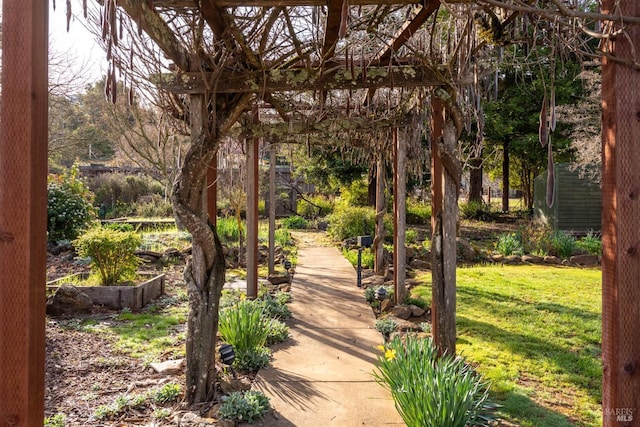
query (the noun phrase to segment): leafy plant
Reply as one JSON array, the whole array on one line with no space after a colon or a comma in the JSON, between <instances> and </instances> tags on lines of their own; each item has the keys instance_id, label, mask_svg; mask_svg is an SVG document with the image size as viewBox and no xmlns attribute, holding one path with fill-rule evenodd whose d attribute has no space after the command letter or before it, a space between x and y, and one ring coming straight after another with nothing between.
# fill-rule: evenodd
<instances>
[{"instance_id":1,"label":"leafy plant","mask_svg":"<svg viewBox=\"0 0 640 427\"><path fill-rule=\"evenodd\" d=\"M122 232L101 227L97 227L88 231L74 242L80 256L91 257L91 266L99 275L103 286L114 285L126 278L133 276L137 269L139 261L135 254L135 250L141 243L141 239L138 234L131 232Z\"/></svg>"},{"instance_id":2,"label":"leafy plant","mask_svg":"<svg viewBox=\"0 0 640 427\"><path fill-rule=\"evenodd\" d=\"M557 255L562 258L569 258L573 253L576 247L576 241L574 237L567 233L557 230L553 235L551 239L552 248Z\"/></svg>"},{"instance_id":3,"label":"leafy plant","mask_svg":"<svg viewBox=\"0 0 640 427\"><path fill-rule=\"evenodd\" d=\"M286 217L281 220L281 224L283 228L288 229L306 229L310 227L307 220L301 216L297 216Z\"/></svg>"},{"instance_id":4,"label":"leafy plant","mask_svg":"<svg viewBox=\"0 0 640 427\"><path fill-rule=\"evenodd\" d=\"M49 175L47 189L48 194L47 205L47 225L48 241L54 242L62 240L72 240L77 238L84 230L88 228L96 216L92 203L94 197L80 178L78 166L74 166L62 175Z\"/></svg>"},{"instance_id":5,"label":"leafy plant","mask_svg":"<svg viewBox=\"0 0 640 427\"><path fill-rule=\"evenodd\" d=\"M331 214L334 208L331 200L324 196L320 195L313 196L309 195L306 195L297 201L297 213L307 219L312 219L325 216Z\"/></svg>"},{"instance_id":6,"label":"leafy plant","mask_svg":"<svg viewBox=\"0 0 640 427\"><path fill-rule=\"evenodd\" d=\"M292 301L292 297L290 293L286 292L278 291L275 295L275 299L281 304L286 304L291 302Z\"/></svg>"},{"instance_id":7,"label":"leafy plant","mask_svg":"<svg viewBox=\"0 0 640 427\"><path fill-rule=\"evenodd\" d=\"M44 420L44 427L64 427L66 418L65 414L59 413L56 414L52 416L48 417L47 416Z\"/></svg>"},{"instance_id":8,"label":"leafy plant","mask_svg":"<svg viewBox=\"0 0 640 427\"><path fill-rule=\"evenodd\" d=\"M357 207L340 205L335 208L333 213L329 217L329 226L327 232L333 239L341 241L345 239L363 235L372 235L375 230L375 212L373 208L367 207Z\"/></svg>"},{"instance_id":9,"label":"leafy plant","mask_svg":"<svg viewBox=\"0 0 640 427\"><path fill-rule=\"evenodd\" d=\"M128 406L130 399L125 395L118 395L115 400L111 405L101 405L97 407L94 413L94 417L101 420L108 419L112 418L124 412Z\"/></svg>"},{"instance_id":10,"label":"leafy plant","mask_svg":"<svg viewBox=\"0 0 640 427\"><path fill-rule=\"evenodd\" d=\"M416 230L412 229L409 229L405 231L405 243L409 243L408 244L417 242L418 234Z\"/></svg>"},{"instance_id":11,"label":"leafy plant","mask_svg":"<svg viewBox=\"0 0 640 427\"><path fill-rule=\"evenodd\" d=\"M274 239L277 245L281 247L291 246L293 243L292 237L289 229L283 228L275 230Z\"/></svg>"},{"instance_id":12,"label":"leafy plant","mask_svg":"<svg viewBox=\"0 0 640 427\"><path fill-rule=\"evenodd\" d=\"M250 390L245 392L234 392L222 398L223 401L218 412L220 418L251 423L260 418L270 410L269 399L262 392Z\"/></svg>"},{"instance_id":13,"label":"leafy plant","mask_svg":"<svg viewBox=\"0 0 640 427\"><path fill-rule=\"evenodd\" d=\"M266 344L270 345L285 341L289 336L289 327L282 322L276 319L270 319L268 323L268 332Z\"/></svg>"},{"instance_id":14,"label":"leafy plant","mask_svg":"<svg viewBox=\"0 0 640 427\"><path fill-rule=\"evenodd\" d=\"M496 243L496 250L501 254L505 256L514 255L523 255L523 249L522 244L518 236L514 233L506 233L500 235Z\"/></svg>"},{"instance_id":15,"label":"leafy plant","mask_svg":"<svg viewBox=\"0 0 640 427\"><path fill-rule=\"evenodd\" d=\"M405 304L408 305L414 305L421 308L425 310L429 308L430 308L430 303L422 298L418 298L408 297L405 300Z\"/></svg>"},{"instance_id":16,"label":"leafy plant","mask_svg":"<svg viewBox=\"0 0 640 427\"><path fill-rule=\"evenodd\" d=\"M237 243L241 232L240 227L236 218L232 217L217 217L216 228L217 232L222 242L227 244L232 243Z\"/></svg>"},{"instance_id":17,"label":"leafy plant","mask_svg":"<svg viewBox=\"0 0 640 427\"><path fill-rule=\"evenodd\" d=\"M431 207L430 203L418 201L409 197L407 200L406 213L406 220L408 224L424 225L429 223L431 216Z\"/></svg>"},{"instance_id":18,"label":"leafy plant","mask_svg":"<svg viewBox=\"0 0 640 427\"><path fill-rule=\"evenodd\" d=\"M460 208L460 215L463 219L474 220L482 220L486 219L489 215L489 209L483 202L479 201L469 201L471 202L461 203Z\"/></svg>"},{"instance_id":19,"label":"leafy plant","mask_svg":"<svg viewBox=\"0 0 640 427\"><path fill-rule=\"evenodd\" d=\"M181 393L181 385L174 383L166 383L154 393L153 398L154 401L159 404L164 404L168 402L175 401L177 400Z\"/></svg>"},{"instance_id":20,"label":"leafy plant","mask_svg":"<svg viewBox=\"0 0 640 427\"><path fill-rule=\"evenodd\" d=\"M395 405L404 421L410 427L460 427L483 424L490 406L488 402L488 386L462 358L445 355L440 357L431 339L419 339L412 335L407 335L404 341L396 337L383 348L384 353L378 357L378 367L374 374L374 378L391 392Z\"/></svg>"},{"instance_id":21,"label":"leafy plant","mask_svg":"<svg viewBox=\"0 0 640 427\"><path fill-rule=\"evenodd\" d=\"M602 242L598 237L594 236L592 232L589 232L586 236L580 239L576 242L576 247L582 250L587 252L588 254L600 256L602 255Z\"/></svg>"},{"instance_id":22,"label":"leafy plant","mask_svg":"<svg viewBox=\"0 0 640 427\"><path fill-rule=\"evenodd\" d=\"M259 301L241 300L236 304L221 311L219 322L219 331L224 341L234 346L236 354L235 364L239 369L248 370L253 370L257 367L267 366L269 359L270 352L265 346L269 332L268 321L265 315L263 306Z\"/></svg>"},{"instance_id":23,"label":"leafy plant","mask_svg":"<svg viewBox=\"0 0 640 427\"><path fill-rule=\"evenodd\" d=\"M385 342L389 338L392 332L394 332L397 326L397 322L389 317L384 319L380 319L376 320L375 325L376 330L380 332L385 338Z\"/></svg>"},{"instance_id":24,"label":"leafy plant","mask_svg":"<svg viewBox=\"0 0 640 427\"><path fill-rule=\"evenodd\" d=\"M373 269L375 261L375 255L369 248L362 250L361 257L361 266L364 268ZM344 257L352 264L354 268L357 267L358 250L356 249L346 250L348 249L343 248L342 252Z\"/></svg>"},{"instance_id":25,"label":"leafy plant","mask_svg":"<svg viewBox=\"0 0 640 427\"><path fill-rule=\"evenodd\" d=\"M258 300L258 304L262 305L263 313L264 315L270 318L279 319L287 319L292 316L291 312L285 303L283 303L279 300L267 294L262 300Z\"/></svg>"}]
</instances>

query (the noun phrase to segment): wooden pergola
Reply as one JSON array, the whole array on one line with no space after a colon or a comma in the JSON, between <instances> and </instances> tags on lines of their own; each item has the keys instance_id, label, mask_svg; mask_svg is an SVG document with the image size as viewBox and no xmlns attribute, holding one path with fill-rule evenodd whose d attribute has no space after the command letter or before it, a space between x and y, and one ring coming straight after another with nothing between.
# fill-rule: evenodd
<instances>
[{"instance_id":1,"label":"wooden pergola","mask_svg":"<svg viewBox=\"0 0 640 427\"><path fill-rule=\"evenodd\" d=\"M254 115L258 100L268 103L290 127L295 113L278 100L278 92L318 93L317 99L324 103L330 91L361 91L360 105L374 105L376 91L441 86L431 97L433 203L434 267L433 308L434 337L439 345L455 349L455 225L459 176L451 143L458 139L450 103L452 85L470 83L465 76L453 78L448 68L421 60L402 48L439 8L441 1L363 0L153 0L105 0L104 6L114 21L104 29L109 45L117 44L115 9L124 11L150 39L154 41L173 64L175 74L157 76L156 84L161 88L189 98L189 121L194 139L210 133L211 94L222 95L222 102L237 102L237 108L231 110L224 124L227 130L244 114ZM46 254L47 98L47 3L33 1L3 0L3 50L0 161L0 420L4 425L42 425L44 397L44 322ZM640 133L640 75L632 64L638 64L635 47L640 45L640 28L628 28L628 36L611 40L603 65L604 149L603 178L603 357L604 369L603 402L605 426L617 425L615 408L640 409L640 333L636 327L640 310L640 261L638 257L640 236L639 172L636 165L640 159L637 137ZM380 39L356 60L344 39L350 27L350 8L372 7L370 22L397 16L391 36ZM403 287L404 149L410 134L403 125L394 130L394 174L396 233L395 286ZM171 25L177 15L207 23L201 37L211 37L236 59L234 69L215 69L218 59L189 47ZM289 61L263 55L269 37L254 39L233 16L238 13L264 13L263 25L281 23L281 35L290 42ZM248 163L252 184L248 192L249 292L255 292L257 276L255 257L257 250L257 136L248 137ZM295 35L302 30L286 11L290 8L309 7L324 11L322 39L318 46L307 45ZM605 11L640 18L640 5L630 0L604 1ZM208 210L215 210L215 194L210 192ZM634 416L628 425L640 426L640 417ZM213 167L207 180L214 182Z\"/></svg>"}]
</instances>

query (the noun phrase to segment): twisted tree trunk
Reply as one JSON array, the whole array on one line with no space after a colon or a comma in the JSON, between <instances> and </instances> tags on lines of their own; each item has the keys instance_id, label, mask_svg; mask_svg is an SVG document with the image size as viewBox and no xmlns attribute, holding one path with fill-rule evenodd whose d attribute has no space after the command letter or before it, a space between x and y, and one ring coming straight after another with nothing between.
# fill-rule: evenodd
<instances>
[{"instance_id":1,"label":"twisted tree trunk","mask_svg":"<svg viewBox=\"0 0 640 427\"><path fill-rule=\"evenodd\" d=\"M192 254L186 265L184 276L188 292L190 310L188 320L186 342L187 385L186 398L189 403L198 403L212 400L214 396L216 334L218 326L219 301L225 277L225 261L221 244L214 225L207 217L206 205L204 199L207 169L219 146L222 138L239 116L250 99L247 95L225 97L224 102L225 109L218 107L213 114L209 114L211 103L205 101L204 95L191 95L190 116L192 135L192 142L172 192L172 202L176 219L187 228L192 237ZM219 105L223 103L216 99Z\"/></svg>"}]
</instances>

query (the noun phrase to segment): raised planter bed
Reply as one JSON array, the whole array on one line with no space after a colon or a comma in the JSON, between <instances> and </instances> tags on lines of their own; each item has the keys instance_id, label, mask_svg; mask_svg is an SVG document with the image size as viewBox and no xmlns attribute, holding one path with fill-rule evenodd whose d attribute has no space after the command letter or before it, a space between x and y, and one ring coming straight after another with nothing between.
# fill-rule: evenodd
<instances>
[{"instance_id":1,"label":"raised planter bed","mask_svg":"<svg viewBox=\"0 0 640 427\"><path fill-rule=\"evenodd\" d=\"M124 308L128 308L133 310L142 308L150 302L164 294L165 290L165 274L155 275L141 272L140 276L146 276L149 278L138 285L128 286L77 286L92 299L94 305L100 305L107 308L119 310ZM89 273L78 273L48 282L47 283L47 295L51 292L55 292L60 285L67 284L76 285L79 279L85 279Z\"/></svg>"}]
</instances>

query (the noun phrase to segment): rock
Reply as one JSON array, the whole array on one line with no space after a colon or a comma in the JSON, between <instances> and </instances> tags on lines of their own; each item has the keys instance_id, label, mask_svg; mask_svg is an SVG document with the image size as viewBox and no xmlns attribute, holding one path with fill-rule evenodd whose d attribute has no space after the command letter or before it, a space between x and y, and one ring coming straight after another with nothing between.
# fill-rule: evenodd
<instances>
[{"instance_id":1,"label":"rock","mask_svg":"<svg viewBox=\"0 0 640 427\"><path fill-rule=\"evenodd\" d=\"M220 388L224 394L229 394L236 391L246 391L251 389L251 380L246 377L238 378L234 378L224 378L220 380Z\"/></svg>"},{"instance_id":2,"label":"rock","mask_svg":"<svg viewBox=\"0 0 640 427\"><path fill-rule=\"evenodd\" d=\"M363 286L366 287L374 287L379 286L383 284L385 280L385 278L381 276L369 276L371 277L364 278L362 281Z\"/></svg>"},{"instance_id":3,"label":"rock","mask_svg":"<svg viewBox=\"0 0 640 427\"><path fill-rule=\"evenodd\" d=\"M410 267L417 270L430 270L431 268L431 263L427 261L424 261L420 259L415 259L410 263Z\"/></svg>"},{"instance_id":4,"label":"rock","mask_svg":"<svg viewBox=\"0 0 640 427\"><path fill-rule=\"evenodd\" d=\"M505 257L501 254L495 254L491 256L491 260L495 262L502 262L504 258Z\"/></svg>"},{"instance_id":5,"label":"rock","mask_svg":"<svg viewBox=\"0 0 640 427\"><path fill-rule=\"evenodd\" d=\"M178 359L176 360L170 360L163 362L151 363L150 365L156 372L160 374L171 375L176 375L182 373L182 369L184 365L184 359Z\"/></svg>"},{"instance_id":6,"label":"rock","mask_svg":"<svg viewBox=\"0 0 640 427\"><path fill-rule=\"evenodd\" d=\"M409 246L408 246L406 247L405 248L405 256L407 261L409 261L416 257L416 251L413 247Z\"/></svg>"},{"instance_id":7,"label":"rock","mask_svg":"<svg viewBox=\"0 0 640 427\"><path fill-rule=\"evenodd\" d=\"M418 317L424 315L426 312L427 311L418 306L411 304L407 306L411 311L411 315L414 317Z\"/></svg>"},{"instance_id":8,"label":"rock","mask_svg":"<svg viewBox=\"0 0 640 427\"><path fill-rule=\"evenodd\" d=\"M403 320L407 320L411 317L412 313L412 311L409 307L405 306L395 306L391 311L392 315L399 318Z\"/></svg>"},{"instance_id":9,"label":"rock","mask_svg":"<svg viewBox=\"0 0 640 427\"><path fill-rule=\"evenodd\" d=\"M570 263L574 264L587 267L591 267L599 265L599 258L595 255L589 255L585 254L583 255L578 255L570 257Z\"/></svg>"},{"instance_id":10,"label":"rock","mask_svg":"<svg viewBox=\"0 0 640 427\"><path fill-rule=\"evenodd\" d=\"M54 316L76 314L90 313L93 306L93 301L89 296L73 285L61 285L54 295L46 304L46 314Z\"/></svg>"},{"instance_id":11,"label":"rock","mask_svg":"<svg viewBox=\"0 0 640 427\"><path fill-rule=\"evenodd\" d=\"M278 285L278 290L282 292L290 292L291 290L291 285L288 283L284 283L286 284L282 284Z\"/></svg>"},{"instance_id":12,"label":"rock","mask_svg":"<svg viewBox=\"0 0 640 427\"><path fill-rule=\"evenodd\" d=\"M328 227L329 223L325 221L318 221L317 226L318 230L322 231L326 231Z\"/></svg>"},{"instance_id":13,"label":"rock","mask_svg":"<svg viewBox=\"0 0 640 427\"><path fill-rule=\"evenodd\" d=\"M387 317L393 319L396 323L396 331L399 332L406 332L420 330L419 326L414 323L407 320L392 316Z\"/></svg>"},{"instance_id":14,"label":"rock","mask_svg":"<svg viewBox=\"0 0 640 427\"><path fill-rule=\"evenodd\" d=\"M284 274L272 274L268 276L268 280L271 284L275 285L279 285L287 283L290 283L290 277L288 273Z\"/></svg>"},{"instance_id":15,"label":"rock","mask_svg":"<svg viewBox=\"0 0 640 427\"><path fill-rule=\"evenodd\" d=\"M392 300L387 298L382 301L380 307L381 311L383 312L387 311L393 307L393 302Z\"/></svg>"},{"instance_id":16,"label":"rock","mask_svg":"<svg viewBox=\"0 0 640 427\"><path fill-rule=\"evenodd\" d=\"M543 262L547 264L555 265L559 265L560 263L560 259L554 256L546 256L543 258Z\"/></svg>"},{"instance_id":17,"label":"rock","mask_svg":"<svg viewBox=\"0 0 640 427\"><path fill-rule=\"evenodd\" d=\"M524 255L521 257L521 261L524 262L529 263L538 264L543 262L543 258L539 256L533 255Z\"/></svg>"},{"instance_id":18,"label":"rock","mask_svg":"<svg viewBox=\"0 0 640 427\"><path fill-rule=\"evenodd\" d=\"M463 260L470 261L476 261L478 257L478 253L475 248L474 249L469 240L464 238L456 238L458 256L460 256Z\"/></svg>"},{"instance_id":19,"label":"rock","mask_svg":"<svg viewBox=\"0 0 640 427\"><path fill-rule=\"evenodd\" d=\"M518 255L510 255L505 257L504 256L503 262L506 264L515 264L520 262L521 261L521 257Z\"/></svg>"}]
</instances>

